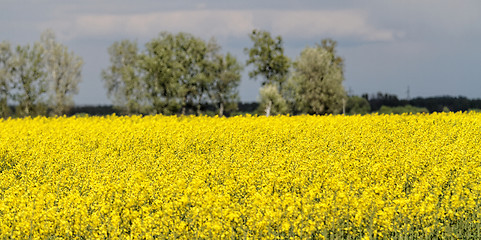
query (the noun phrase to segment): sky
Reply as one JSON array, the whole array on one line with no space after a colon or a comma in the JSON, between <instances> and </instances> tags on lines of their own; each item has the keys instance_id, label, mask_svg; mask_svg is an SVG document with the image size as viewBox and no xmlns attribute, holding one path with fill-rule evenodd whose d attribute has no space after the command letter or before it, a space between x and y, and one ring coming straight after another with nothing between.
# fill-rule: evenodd
<instances>
[{"instance_id":1,"label":"sky","mask_svg":"<svg viewBox=\"0 0 481 240\"><path fill-rule=\"evenodd\" d=\"M477 0L368 0L321 1L317 0L246 0L242 1L186 0L170 1L152 0L0 0L0 41L8 41L13 45L31 44L40 39L40 34L47 29L53 29L59 41L84 60L79 93L74 98L77 105L107 105L111 103L107 96L101 77L101 71L109 66L107 48L115 42L125 39L137 41L140 47L163 31L189 33L207 40L215 36L224 53L231 52L244 64L247 59L244 49L253 45L248 36L253 29L267 30L274 36L282 35L286 55L294 61L304 48L314 46L323 39L330 38L337 41L337 54L345 59L345 88L351 95L372 94L379 92L395 94L401 99L447 95L481 99L481 1ZM248 79L248 66L244 71L239 89L241 101L257 101L260 80Z\"/></svg>"}]
</instances>

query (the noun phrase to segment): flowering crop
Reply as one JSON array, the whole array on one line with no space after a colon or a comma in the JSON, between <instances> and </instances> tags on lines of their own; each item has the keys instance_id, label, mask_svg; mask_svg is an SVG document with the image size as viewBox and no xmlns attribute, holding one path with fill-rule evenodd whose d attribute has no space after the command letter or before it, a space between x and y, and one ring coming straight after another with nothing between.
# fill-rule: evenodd
<instances>
[{"instance_id":1,"label":"flowering crop","mask_svg":"<svg viewBox=\"0 0 481 240\"><path fill-rule=\"evenodd\" d=\"M212 117L133 116L33 118L0 120L0 237L5 238L130 238L138 239L165 238L202 239L251 238L345 238L349 239L374 238L476 238L481 236L481 113L443 113L427 115L301 116L256 117L252 116L225 118Z\"/></svg>"}]
</instances>

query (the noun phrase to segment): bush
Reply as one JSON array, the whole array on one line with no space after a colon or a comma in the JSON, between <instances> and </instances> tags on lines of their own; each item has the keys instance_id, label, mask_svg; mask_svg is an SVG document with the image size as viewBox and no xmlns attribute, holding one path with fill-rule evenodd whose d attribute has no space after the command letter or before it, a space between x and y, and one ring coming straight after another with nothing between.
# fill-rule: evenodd
<instances>
[{"instance_id":1,"label":"bush","mask_svg":"<svg viewBox=\"0 0 481 240\"><path fill-rule=\"evenodd\" d=\"M378 112L378 113L383 114L397 114L410 113L414 114L419 113L427 113L429 112L427 108L422 108L409 105L402 106L398 107L389 107L382 105Z\"/></svg>"}]
</instances>

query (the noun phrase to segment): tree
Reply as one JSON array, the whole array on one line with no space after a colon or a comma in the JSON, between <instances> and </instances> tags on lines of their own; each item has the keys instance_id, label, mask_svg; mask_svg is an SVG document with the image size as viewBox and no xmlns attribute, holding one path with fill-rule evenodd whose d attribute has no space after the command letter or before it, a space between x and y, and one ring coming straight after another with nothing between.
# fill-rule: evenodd
<instances>
[{"instance_id":1,"label":"tree","mask_svg":"<svg viewBox=\"0 0 481 240\"><path fill-rule=\"evenodd\" d=\"M289 81L292 81L291 86L295 86L295 90L296 108L304 113L315 114L337 113L341 112L343 100L346 99L346 93L342 84L344 79L343 74L343 59L336 55L335 50L336 42L328 39L322 41L322 44L315 47L308 47L304 49L294 63L294 71L292 76Z\"/></svg>"},{"instance_id":2,"label":"tree","mask_svg":"<svg viewBox=\"0 0 481 240\"><path fill-rule=\"evenodd\" d=\"M146 47L145 53L141 55L140 66L143 73L142 81L145 85L145 93L146 101L149 105L148 113L155 114L159 113L170 114L177 112L180 107L180 104L177 99L178 93L180 87L179 82L180 74L182 70L180 63L176 59L174 49L175 43L175 39L173 35L165 32L159 35L159 37L153 39L145 45Z\"/></svg>"},{"instance_id":3,"label":"tree","mask_svg":"<svg viewBox=\"0 0 481 240\"><path fill-rule=\"evenodd\" d=\"M66 113L74 104L73 99L73 95L78 93L78 85L81 80L81 69L83 65L83 61L82 58L69 51L67 47L61 44L56 42L55 34L51 30L47 30L41 34L41 43L44 49L44 63L46 70L46 76L49 86L49 105L51 106L54 115L61 115Z\"/></svg>"},{"instance_id":4,"label":"tree","mask_svg":"<svg viewBox=\"0 0 481 240\"><path fill-rule=\"evenodd\" d=\"M370 96L367 94L363 94L363 97L367 99L369 102L371 107L371 111L375 111L379 110L382 105L392 107L405 105L408 102L404 102L400 100L399 100L397 96L393 94L379 92L376 94L374 94Z\"/></svg>"},{"instance_id":5,"label":"tree","mask_svg":"<svg viewBox=\"0 0 481 240\"><path fill-rule=\"evenodd\" d=\"M210 84L209 93L211 100L218 110L218 114L220 117L224 115L224 110L231 110L237 108L238 94L238 87L240 83L241 77L240 71L242 70L242 66L238 63L236 58L228 52L225 56L218 54L215 55L213 61L213 78Z\"/></svg>"},{"instance_id":6,"label":"tree","mask_svg":"<svg viewBox=\"0 0 481 240\"><path fill-rule=\"evenodd\" d=\"M23 46L17 46L12 60L11 73L14 88L13 91L12 98L17 104L16 116L27 116L44 115L46 112L46 106L44 98L47 92L48 86L47 82L45 80L44 59L44 51L41 45L36 42L33 47L29 45Z\"/></svg>"},{"instance_id":7,"label":"tree","mask_svg":"<svg viewBox=\"0 0 481 240\"><path fill-rule=\"evenodd\" d=\"M176 42L174 50L176 59L180 64L181 68L180 75L180 88L179 95L182 107L182 115L186 114L189 107L195 107L196 114L200 114L201 105L207 96L207 87L211 79L208 78L207 72L209 68L208 55L208 48L206 44L202 39L194 37L193 35L185 33L178 33L175 37Z\"/></svg>"},{"instance_id":8,"label":"tree","mask_svg":"<svg viewBox=\"0 0 481 240\"><path fill-rule=\"evenodd\" d=\"M152 114L189 114L193 113L200 114L203 106L210 101L214 102L222 115L225 109L235 108L238 95L236 89L239 83L241 67L233 56L228 53L225 57L219 53L220 47L213 39L207 42L190 34L184 33L173 34L168 32L163 32L145 44L145 50L139 53L136 43L126 40L114 43L109 49L111 66L102 72L102 76L105 82L109 95L113 97L117 107L124 107L128 113L137 112Z\"/></svg>"},{"instance_id":9,"label":"tree","mask_svg":"<svg viewBox=\"0 0 481 240\"><path fill-rule=\"evenodd\" d=\"M140 113L145 92L140 79L140 70L139 61L140 59L138 51L137 43L127 40L123 40L119 42L115 42L107 49L110 56L110 61L111 65L107 69L103 70L101 74L105 84L109 98L111 98L114 104L115 108L121 110L127 114L133 114Z\"/></svg>"},{"instance_id":10,"label":"tree","mask_svg":"<svg viewBox=\"0 0 481 240\"><path fill-rule=\"evenodd\" d=\"M253 30L250 37L254 44L250 49L243 49L249 55L249 59L247 60L246 65L253 65L254 69L249 74L249 78L257 78L257 76L261 76L265 79L262 83L263 86L268 84L277 88L280 93L289 72L289 61L288 57L284 55L284 50L282 44L282 40L281 36L277 36L274 40L271 36L269 32L265 31ZM265 106L270 106L274 103L269 103ZM269 115L268 110L265 115Z\"/></svg>"},{"instance_id":11,"label":"tree","mask_svg":"<svg viewBox=\"0 0 481 240\"><path fill-rule=\"evenodd\" d=\"M8 101L10 97L10 90L12 87L11 74L10 63L12 59L12 51L9 43L5 41L0 43L0 117L5 118L9 116L11 111L8 105Z\"/></svg>"},{"instance_id":12,"label":"tree","mask_svg":"<svg viewBox=\"0 0 481 240\"><path fill-rule=\"evenodd\" d=\"M367 100L367 99L357 96L350 96L347 101L346 107L347 113L351 115L360 114L367 114L370 112L371 108L369 103Z\"/></svg>"},{"instance_id":13,"label":"tree","mask_svg":"<svg viewBox=\"0 0 481 240\"><path fill-rule=\"evenodd\" d=\"M146 44L146 52L142 56L141 65L145 75L144 81L147 91L147 100L153 104L153 113L164 113L169 114L175 112L180 105L182 115L187 114L190 109L198 114L200 114L201 105L205 102L208 96L208 86L211 80L208 76L208 72L211 64L208 60L208 48L206 43L201 39L197 38L190 34L184 33L173 34L166 32L162 32L159 36Z\"/></svg>"},{"instance_id":14,"label":"tree","mask_svg":"<svg viewBox=\"0 0 481 240\"><path fill-rule=\"evenodd\" d=\"M287 113L288 109L288 105L287 105L286 101L279 92L278 87L272 84L267 84L260 89L260 109L265 109L265 113L267 117L271 115L283 114Z\"/></svg>"}]
</instances>

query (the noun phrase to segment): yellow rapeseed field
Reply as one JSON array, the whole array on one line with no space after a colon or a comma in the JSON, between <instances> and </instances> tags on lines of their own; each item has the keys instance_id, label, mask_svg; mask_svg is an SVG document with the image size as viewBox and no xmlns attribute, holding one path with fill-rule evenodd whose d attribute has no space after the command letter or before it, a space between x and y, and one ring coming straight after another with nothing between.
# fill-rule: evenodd
<instances>
[{"instance_id":1,"label":"yellow rapeseed field","mask_svg":"<svg viewBox=\"0 0 481 240\"><path fill-rule=\"evenodd\" d=\"M269 117L243 116L228 118L209 117L133 116L32 118L0 120L0 238L21 239L25 238L112 239L122 238L143 239L260 239L298 238L327 239L479 238L481 234L481 113L443 113L424 115L308 116L285 116Z\"/></svg>"}]
</instances>

